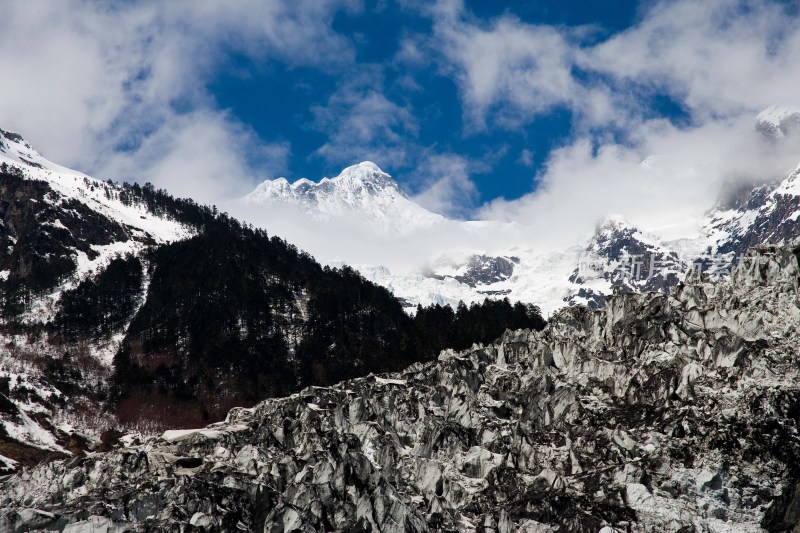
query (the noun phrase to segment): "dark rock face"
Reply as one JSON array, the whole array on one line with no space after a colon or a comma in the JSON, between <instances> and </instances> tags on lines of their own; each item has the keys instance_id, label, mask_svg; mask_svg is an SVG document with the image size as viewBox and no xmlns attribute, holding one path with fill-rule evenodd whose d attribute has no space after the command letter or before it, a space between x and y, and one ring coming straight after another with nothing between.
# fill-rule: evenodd
<instances>
[{"instance_id":1,"label":"dark rock face","mask_svg":"<svg viewBox=\"0 0 800 533\"><path fill-rule=\"evenodd\" d=\"M753 209L757 209L764 204L771 190L780 184L780 179L770 184L727 182L723 183L718 199L712 210L717 211Z\"/></svg>"},{"instance_id":2,"label":"dark rock face","mask_svg":"<svg viewBox=\"0 0 800 533\"><path fill-rule=\"evenodd\" d=\"M519 262L519 258L515 257L493 256L481 254L476 254L469 257L460 269L464 272L452 277L459 282L474 288L489 285L509 279L513 275L515 267ZM449 277L434 273L428 273L427 275L435 279L444 279ZM496 294L499 292L493 291L477 291L486 294Z\"/></svg>"},{"instance_id":3,"label":"dark rock face","mask_svg":"<svg viewBox=\"0 0 800 533\"><path fill-rule=\"evenodd\" d=\"M603 279L611 289L629 292L668 292L671 287L675 286L689 269L688 265L674 252L660 246L646 242L638 229L618 220L610 219L599 225L592 240L579 260L578 266L569 277L569 281L581 287L573 294L564 300L570 305L583 304L593 308L603 307L607 298L604 293L586 285Z\"/></svg>"},{"instance_id":4,"label":"dark rock face","mask_svg":"<svg viewBox=\"0 0 800 533\"><path fill-rule=\"evenodd\" d=\"M21 135L18 134L13 132L10 132L0 129L0 135L5 138L13 142L24 142L24 140Z\"/></svg>"},{"instance_id":5,"label":"dark rock face","mask_svg":"<svg viewBox=\"0 0 800 533\"><path fill-rule=\"evenodd\" d=\"M800 482L786 487L783 493L767 511L761 525L770 532L775 532L790 531L798 524L800 524Z\"/></svg>"},{"instance_id":6,"label":"dark rock face","mask_svg":"<svg viewBox=\"0 0 800 533\"><path fill-rule=\"evenodd\" d=\"M796 387L800 374L800 312L797 249L762 247L754 251L729 280L714 284L692 278L669 294L619 294L609 298L603 310L572 307L557 314L543 332L511 331L496 343L460 352L444 351L436 362L413 365L402 373L351 380L332 387L312 387L284 399L268 400L250 409L233 409L225 421L199 430L170 431L158 438L123 437L121 446L108 453L42 465L0 481L0 529L106 527L110 530L174 531L191 530L222 531L598 531L607 526L623 531L755 531L762 524L772 530L791 529L797 520L796 488L800 457L797 439L800 405Z\"/></svg>"},{"instance_id":7,"label":"dark rock face","mask_svg":"<svg viewBox=\"0 0 800 533\"><path fill-rule=\"evenodd\" d=\"M481 285L488 285L508 279L512 276L516 262L516 258L496 257L484 255L472 255L467 262L465 273L454 278L460 282L468 285L474 287Z\"/></svg>"},{"instance_id":8,"label":"dark rock face","mask_svg":"<svg viewBox=\"0 0 800 533\"><path fill-rule=\"evenodd\" d=\"M4 308L0 308L0 312L6 319L14 315L13 307L17 300L28 298L30 293L42 292L59 284L65 278L74 272L78 253L82 252L92 259L98 254L91 247L98 245L106 245L116 242L126 242L131 237L124 227L74 199L63 198L44 182L25 179L23 175L13 169L0 170L0 271L7 271L5 279L0 282L0 303L4 304Z\"/></svg>"},{"instance_id":9,"label":"dark rock face","mask_svg":"<svg viewBox=\"0 0 800 533\"><path fill-rule=\"evenodd\" d=\"M729 222L719 224L718 228L729 233L730 237L720 247L720 253L743 254L747 248L756 244L769 243L778 244L791 241L800 235L800 217L795 215L800 209L800 196L793 190L797 188L796 182L800 179L800 170L795 172L785 180L771 187L760 187L753 189L745 205L738 209L743 213L752 213L750 222L746 225L741 225L735 217Z\"/></svg>"},{"instance_id":10,"label":"dark rock face","mask_svg":"<svg viewBox=\"0 0 800 533\"><path fill-rule=\"evenodd\" d=\"M766 138L770 140L777 140L783 137L795 134L800 130L800 113L796 112L787 112L777 120L758 120L754 128Z\"/></svg>"},{"instance_id":11,"label":"dark rock face","mask_svg":"<svg viewBox=\"0 0 800 533\"><path fill-rule=\"evenodd\" d=\"M567 300L568 305L573 306L582 304L587 306L592 309L598 309L604 306L607 298L605 295L590 288L582 287L573 295Z\"/></svg>"}]
</instances>

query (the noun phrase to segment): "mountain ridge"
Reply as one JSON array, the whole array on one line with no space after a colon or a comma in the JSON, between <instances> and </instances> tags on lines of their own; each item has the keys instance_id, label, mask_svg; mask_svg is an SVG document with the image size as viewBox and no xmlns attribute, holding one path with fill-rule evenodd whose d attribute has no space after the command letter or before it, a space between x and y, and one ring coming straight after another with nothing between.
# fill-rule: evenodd
<instances>
[{"instance_id":1,"label":"mountain ridge","mask_svg":"<svg viewBox=\"0 0 800 533\"><path fill-rule=\"evenodd\" d=\"M445 243L437 253L412 270L395 272L380 263L354 262L361 273L371 280L387 287L405 301L410 313L419 304L473 302L487 297L508 297L538 304L547 315L564 306L581 303L596 306L615 289L630 290L666 290L691 270L701 270L713 275L724 275L750 245L785 242L800 234L800 192L796 171L771 182L735 185L736 191L728 191L702 218L695 234L680 238L667 238L641 231L620 215L610 215L600 222L592 235L551 252L544 252L526 243L526 231L490 221L461 221L442 218L421 228L401 209L383 209L381 202L370 203L370 195L361 196L361 203L339 202L337 209L332 209L312 195L300 201L290 195L272 196L271 205L290 205L312 218L318 217L328 223L343 222L347 231L372 233L374 229L388 242L401 236L423 241L426 235L441 235ZM775 107L758 116L756 130L764 130L763 124L784 124L785 135L791 135L794 111ZM482 261L505 262L507 257L518 257L517 261L509 265L502 278L491 275L464 275L470 266ZM337 199L341 197L336 191L339 181L322 180L330 190L328 198ZM617 223L611 242L604 234L604 225ZM458 236L459 247L448 250L448 238ZM401 228L407 219L411 222L403 230L381 231L384 227ZM659 164L659 158L648 158L645 163L651 167ZM320 187L305 180L303 186ZM347 226L349 220L358 220L359 224ZM382 179L391 180L387 173L381 172ZM406 207L414 200L404 197ZM487 248L493 241L497 243L492 249Z\"/></svg>"}]
</instances>

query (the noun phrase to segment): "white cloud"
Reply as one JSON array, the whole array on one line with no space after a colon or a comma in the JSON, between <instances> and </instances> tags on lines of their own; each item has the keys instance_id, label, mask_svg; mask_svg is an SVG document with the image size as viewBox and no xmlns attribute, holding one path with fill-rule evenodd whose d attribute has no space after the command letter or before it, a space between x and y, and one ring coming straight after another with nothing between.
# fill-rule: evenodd
<instances>
[{"instance_id":1,"label":"white cloud","mask_svg":"<svg viewBox=\"0 0 800 533\"><path fill-rule=\"evenodd\" d=\"M786 4L767 0L685 0L653 3L636 25L597 44L584 44L585 37L593 35L592 29L528 24L508 14L486 23L471 16L460 1L444 0L429 12L434 19L434 33L426 46L438 54L441 67L458 81L466 120L476 129L492 126L514 129L559 107L571 109L579 129L602 126L628 127L648 112L649 96L655 93L668 94L690 111L693 119L701 121L760 110L772 104L798 100L795 88L800 81L800 32L796 16L788 15Z\"/></svg>"},{"instance_id":2,"label":"white cloud","mask_svg":"<svg viewBox=\"0 0 800 533\"><path fill-rule=\"evenodd\" d=\"M535 154L532 150L526 148L521 151L520 156L518 162L527 167L533 167Z\"/></svg>"},{"instance_id":3,"label":"white cloud","mask_svg":"<svg viewBox=\"0 0 800 533\"><path fill-rule=\"evenodd\" d=\"M236 122L226 119L223 114L209 111L199 111L174 117L154 133L147 136L139 147L133 153L121 153L109 159L99 170L99 174L105 176L116 176L123 180L136 181L150 181L180 197L190 197L200 202L222 206L226 199L237 198L249 192L255 176L251 161L258 161L257 167L274 169L278 171L286 170L289 147L287 143L261 144L254 134Z\"/></svg>"},{"instance_id":4,"label":"white cloud","mask_svg":"<svg viewBox=\"0 0 800 533\"><path fill-rule=\"evenodd\" d=\"M438 53L443 70L451 72L458 82L466 121L476 130L487 127L515 130L560 106L572 111L573 139L551 153L537 178L539 187L518 201L495 201L479 211L485 217L531 223L533 239L565 242L591 231L597 219L610 212L621 212L645 228L674 234L680 225L687 232L713 203L724 181L774 178L794 167L800 158L800 146L795 138L778 146L767 144L753 130L755 113L774 103L797 105L800 80L800 28L796 16L787 13L785 4L767 1L729 0L682 0L652 4L633 27L598 43L582 39L581 29L531 25L507 15L486 23L471 16L459 1L443 1L432 12L435 31L427 45ZM681 107L686 115L680 126L653 119L652 97L665 94ZM651 154L658 154L657 163L645 169L640 162Z\"/></svg>"},{"instance_id":5,"label":"white cloud","mask_svg":"<svg viewBox=\"0 0 800 533\"><path fill-rule=\"evenodd\" d=\"M716 116L758 111L774 103L798 99L796 88L800 78L800 33L797 18L786 13L786 4L768 1L721 0L701 1L683 0L679 2L661 2L654 7L640 24L585 52L580 61L581 66L611 75L621 83L633 83L668 92L688 108L697 120L712 119Z\"/></svg>"},{"instance_id":6,"label":"white cloud","mask_svg":"<svg viewBox=\"0 0 800 533\"><path fill-rule=\"evenodd\" d=\"M422 184L422 189L412 198L418 203L431 211L453 217L462 217L469 213L474 206L478 193L477 188L469 177L477 171L475 162L457 154L433 154L420 162L415 169L415 179Z\"/></svg>"},{"instance_id":7,"label":"white cloud","mask_svg":"<svg viewBox=\"0 0 800 533\"><path fill-rule=\"evenodd\" d=\"M560 30L551 27L526 25L511 16L504 16L485 26L479 23L466 21L461 10L451 5L438 13L435 29L435 45L448 60L445 70L450 72L458 81L469 127L480 129L487 127L487 117L491 114L495 121L513 126L525 121L536 115L549 112L556 106L568 106L580 90L580 86L572 77L571 68L575 51L568 39Z\"/></svg>"},{"instance_id":8,"label":"white cloud","mask_svg":"<svg viewBox=\"0 0 800 533\"><path fill-rule=\"evenodd\" d=\"M495 201L483 208L482 215L489 219L518 221L531 227L531 242L556 247L588 237L598 219L609 213L622 213L639 228L670 238L689 236L698 229L702 215L711 208L725 181L757 181L785 176L800 160L800 142L796 138L777 144L770 143L753 129L752 119L748 116L734 121L712 122L690 129L682 129L661 120L644 122L636 131L638 138L636 145L604 144L596 147L589 139L582 139L551 153L545 169L538 175L539 186L535 192L515 201Z\"/></svg>"},{"instance_id":9,"label":"white cloud","mask_svg":"<svg viewBox=\"0 0 800 533\"><path fill-rule=\"evenodd\" d=\"M491 128L515 131L560 107L573 112L573 140L549 155L535 192L515 202L494 202L480 211L487 217L525 221L556 239L590 230L597 218L610 211L623 212L642 225L657 228L696 218L711 204L723 180L774 177L793 165L800 154L794 138L775 146L763 144L752 131L753 113L773 103L798 104L800 80L800 23L785 12L785 4L763 0L680 0L651 4L633 27L598 43L585 38L587 29L531 24L507 14L490 21L476 20L458 0L430 3L403 0L434 19L433 36L406 35L394 59L394 67L409 71L396 82L408 91L422 90L413 76L433 52L442 72L456 79L468 133L478 134ZM315 126L329 137L317 154L336 166L370 158L396 174L416 175L416 199L434 211L460 215L476 201L473 173L486 171L452 147L426 146L418 139L421 120L407 103L388 97L380 67L366 65L355 75L355 52L350 42L331 27L336 10L361 10L356 0L127 2L110 7L86 0L65 0L58 2L5 2L0 20L0 70L3 74L0 127L21 132L49 158L105 178L151 180L175 193L208 202L239 194L260 177L257 168L284 170L291 147L284 142L263 143L250 129L217 108L205 85L230 52L266 62L274 58L291 66L304 65L342 75L338 90L314 110ZM650 95L666 94L688 114L685 126L652 119ZM650 154L660 154L658 163L645 170L639 163ZM523 150L519 162L531 165L533 155Z\"/></svg>"},{"instance_id":10,"label":"white cloud","mask_svg":"<svg viewBox=\"0 0 800 533\"><path fill-rule=\"evenodd\" d=\"M415 148L414 139L417 129L416 119L411 109L389 100L383 93L381 69L365 67L359 75L346 79L324 105L312 108L315 118L315 127L327 133L328 139L316 152L330 163L345 165L364 160L373 161L385 168L394 168L406 166L410 159L409 150Z\"/></svg>"},{"instance_id":11,"label":"white cloud","mask_svg":"<svg viewBox=\"0 0 800 533\"><path fill-rule=\"evenodd\" d=\"M0 101L0 125L24 134L50 159L105 178L123 179L134 175L170 188L171 192L205 201L228 189L237 190L243 183L234 182L220 188L218 181L233 179L253 181L255 172L248 163L267 153L272 161L285 164L286 143L265 144L229 115L218 111L205 86L217 65L232 51L260 60L277 58L291 65L310 65L327 70L354 61L350 44L330 28L334 10L358 8L351 0L286 2L282 0L229 2L134 2L112 5L80 0L65 0L61 2L5 2L0 20L0 70L3 74L3 92ZM224 170L228 174L212 178L213 173Z\"/></svg>"},{"instance_id":12,"label":"white cloud","mask_svg":"<svg viewBox=\"0 0 800 533\"><path fill-rule=\"evenodd\" d=\"M671 237L685 236L696 230L701 216L713 204L724 181L775 179L791 170L800 158L800 139L790 138L779 144L769 143L754 130L754 113L775 102L795 104L800 64L796 18L785 18L776 4L760 2L745 4L731 0L683 1L656 4L629 30L598 44L582 45L581 30L529 25L508 15L487 23L472 18L459 2L440 2L435 9L421 8L435 18L435 35L425 43L415 35L406 39L397 59L416 68L426 51L436 50L443 71L453 76L459 85L465 119L472 134L488 128L516 129L561 106L573 112L573 139L547 156L546 165L537 175L538 189L519 200L491 202L477 212L483 218L517 223L492 232L492 243L447 224L408 239L387 243L353 232L353 242L307 234L304 242L327 258L337 254L356 262L393 264L405 269L421 265L443 247L496 249L513 244L559 248L589 236L599 218L611 212L623 213L640 228ZM452 153L438 154L401 136L393 138L403 150L391 160L408 164L417 180L416 200L435 212L462 216L464 207L474 205L475 187L469 176L487 169L475 167L475 161ZM387 132L374 123L360 129L364 113L353 112L354 122L345 126L337 150L347 154L345 138L356 138L390 155L397 146L376 144L376 139L389 138L408 117L399 120ZM665 93L684 109L688 117L678 125L653 117L650 96ZM345 122L369 91L347 93L336 119ZM383 104L373 116L402 116L406 112ZM534 155L525 149L520 155L521 164L531 164Z\"/></svg>"}]
</instances>

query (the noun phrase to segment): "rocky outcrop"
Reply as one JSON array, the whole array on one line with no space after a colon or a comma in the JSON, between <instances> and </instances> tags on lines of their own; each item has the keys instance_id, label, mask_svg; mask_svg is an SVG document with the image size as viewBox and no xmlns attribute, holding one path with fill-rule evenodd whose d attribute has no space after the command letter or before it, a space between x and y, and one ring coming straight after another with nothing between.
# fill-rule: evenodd
<instances>
[{"instance_id":1,"label":"rocky outcrop","mask_svg":"<svg viewBox=\"0 0 800 533\"><path fill-rule=\"evenodd\" d=\"M120 224L91 209L82 202L69 198L65 198L53 190L46 182L27 179L19 170L5 166L0 169L0 271L4 272L0 282L0 295L6 308L0 309L4 319L10 319L7 301L12 296L4 294L21 286L33 292L40 292L52 288L75 271L79 255L84 254L90 261L99 255L93 248L130 240L130 232Z\"/></svg>"},{"instance_id":2,"label":"rocky outcrop","mask_svg":"<svg viewBox=\"0 0 800 533\"><path fill-rule=\"evenodd\" d=\"M482 254L473 254L464 259L463 263L456 266L451 265L448 269L454 271L442 274L432 270L425 273L426 277L439 280L452 279L471 288L477 288L481 294L495 294L500 291L481 290L487 286L507 280L514 274L515 267L521 260L517 257L494 256Z\"/></svg>"},{"instance_id":3,"label":"rocky outcrop","mask_svg":"<svg viewBox=\"0 0 800 533\"><path fill-rule=\"evenodd\" d=\"M773 141L778 141L783 138L797 133L800 129L800 112L793 108L777 105L773 105L761 112L756 118L755 129L767 139Z\"/></svg>"},{"instance_id":4,"label":"rocky outcrop","mask_svg":"<svg viewBox=\"0 0 800 533\"><path fill-rule=\"evenodd\" d=\"M510 331L496 343L460 352L443 352L436 362L415 365L400 373L356 379L328 388L309 388L287 398L266 401L251 409L233 409L224 422L196 430L169 431L158 437L126 437L115 451L30 468L0 482L0 530L29 529L187 531L530 531L747 531L791 529L798 519L797 503L800 403L800 302L798 298L798 248L765 246L753 249L729 280L714 283L691 277L668 295L621 293L610 297L602 311L577 306L558 313L543 332Z\"/></svg>"},{"instance_id":5,"label":"rocky outcrop","mask_svg":"<svg viewBox=\"0 0 800 533\"><path fill-rule=\"evenodd\" d=\"M490 285L497 282L507 280L514 272L515 265L519 263L519 259L515 257L496 257L484 255L472 255L465 264L463 273L455 276L455 279L474 288L483 285Z\"/></svg>"},{"instance_id":6,"label":"rocky outcrop","mask_svg":"<svg viewBox=\"0 0 800 533\"><path fill-rule=\"evenodd\" d=\"M762 243L777 243L790 242L800 234L800 169L796 169L786 179L772 184L754 188L745 202L735 208L727 210L719 209L710 219L716 230L727 236L720 244L719 253L741 254L750 246Z\"/></svg>"},{"instance_id":7,"label":"rocky outcrop","mask_svg":"<svg viewBox=\"0 0 800 533\"><path fill-rule=\"evenodd\" d=\"M691 267L692 258L686 257L682 258L673 250L659 243L651 236L647 236L631 225L620 216L611 216L597 225L595 232L589 244L579 258L577 267L569 277L569 281L579 288L563 301L571 305L586 305L592 308L599 308L605 304L607 293L617 290L629 292L651 292L655 291L668 293L670 288L675 286Z\"/></svg>"}]
</instances>

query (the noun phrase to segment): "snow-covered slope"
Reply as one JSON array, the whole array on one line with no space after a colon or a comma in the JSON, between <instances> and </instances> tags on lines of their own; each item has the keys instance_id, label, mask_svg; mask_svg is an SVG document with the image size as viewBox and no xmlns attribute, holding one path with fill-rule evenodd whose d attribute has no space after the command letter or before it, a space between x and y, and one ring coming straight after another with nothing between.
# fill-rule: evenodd
<instances>
[{"instance_id":1,"label":"snow-covered slope","mask_svg":"<svg viewBox=\"0 0 800 533\"><path fill-rule=\"evenodd\" d=\"M126 205L117 197L108 194L107 183L71 169L56 164L44 158L19 134L0 130L0 164L5 163L22 169L26 177L47 182L50 187L64 197L80 201L92 209L122 224L130 230L133 237L152 239L156 242L169 242L187 238L191 233L186 226L174 221L152 214L143 205Z\"/></svg>"},{"instance_id":2,"label":"snow-covered slope","mask_svg":"<svg viewBox=\"0 0 800 533\"><path fill-rule=\"evenodd\" d=\"M769 138L775 139L779 139L800 131L800 110L793 107L777 105L773 105L761 112L756 118L756 129Z\"/></svg>"},{"instance_id":3,"label":"snow-covered slope","mask_svg":"<svg viewBox=\"0 0 800 533\"><path fill-rule=\"evenodd\" d=\"M4 176L0 184L0 325L5 326L0 332L0 445L9 445L5 438L10 438L13 446L29 446L57 453L67 452L74 443L73 424L79 421L83 432L104 416L92 396L99 392L110 374L112 358L125 333L124 327L109 337L76 344L62 339L55 343L45 335L46 326L55 316L61 295L102 271L116 256L138 255L149 246L188 238L194 233L189 227L166 216L158 216L141 203L130 199L122 187L101 181L48 161L18 134L0 130L0 168ZM15 292L24 294L25 308L11 319L6 300ZM80 368L80 376L66 375L64 363L67 359ZM62 393L53 383L66 390L65 382L79 382L70 395ZM34 288L27 281L38 273L40 284ZM146 275L141 298L147 291ZM0 473L5 464L0 456Z\"/></svg>"},{"instance_id":4,"label":"snow-covered slope","mask_svg":"<svg viewBox=\"0 0 800 533\"><path fill-rule=\"evenodd\" d=\"M29 320L46 320L63 290L73 287L89 273L97 271L115 256L139 252L148 244L166 243L187 238L193 233L188 227L176 221L154 215L142 204L125 202L120 196L118 187L51 162L42 156L19 134L0 130L0 163L19 170L26 179L44 181L51 190L44 198L54 209L56 213L46 224L61 229L67 228L57 213L60 209L65 215L75 211L68 205L74 201L84 204L91 212L96 213L121 227L123 231L103 244L91 245L89 252L78 249L72 250L77 266L75 274L69 282L60 285L51 292L43 295L32 307ZM0 275L7 279L9 271L3 270Z\"/></svg>"},{"instance_id":5,"label":"snow-covered slope","mask_svg":"<svg viewBox=\"0 0 800 533\"><path fill-rule=\"evenodd\" d=\"M753 188L749 193L732 203L715 206L706 219L704 227L711 245L725 253L742 254L747 247L754 244L767 242L776 244L790 241L800 234L800 176L800 166L784 179L768 184Z\"/></svg>"}]
</instances>

